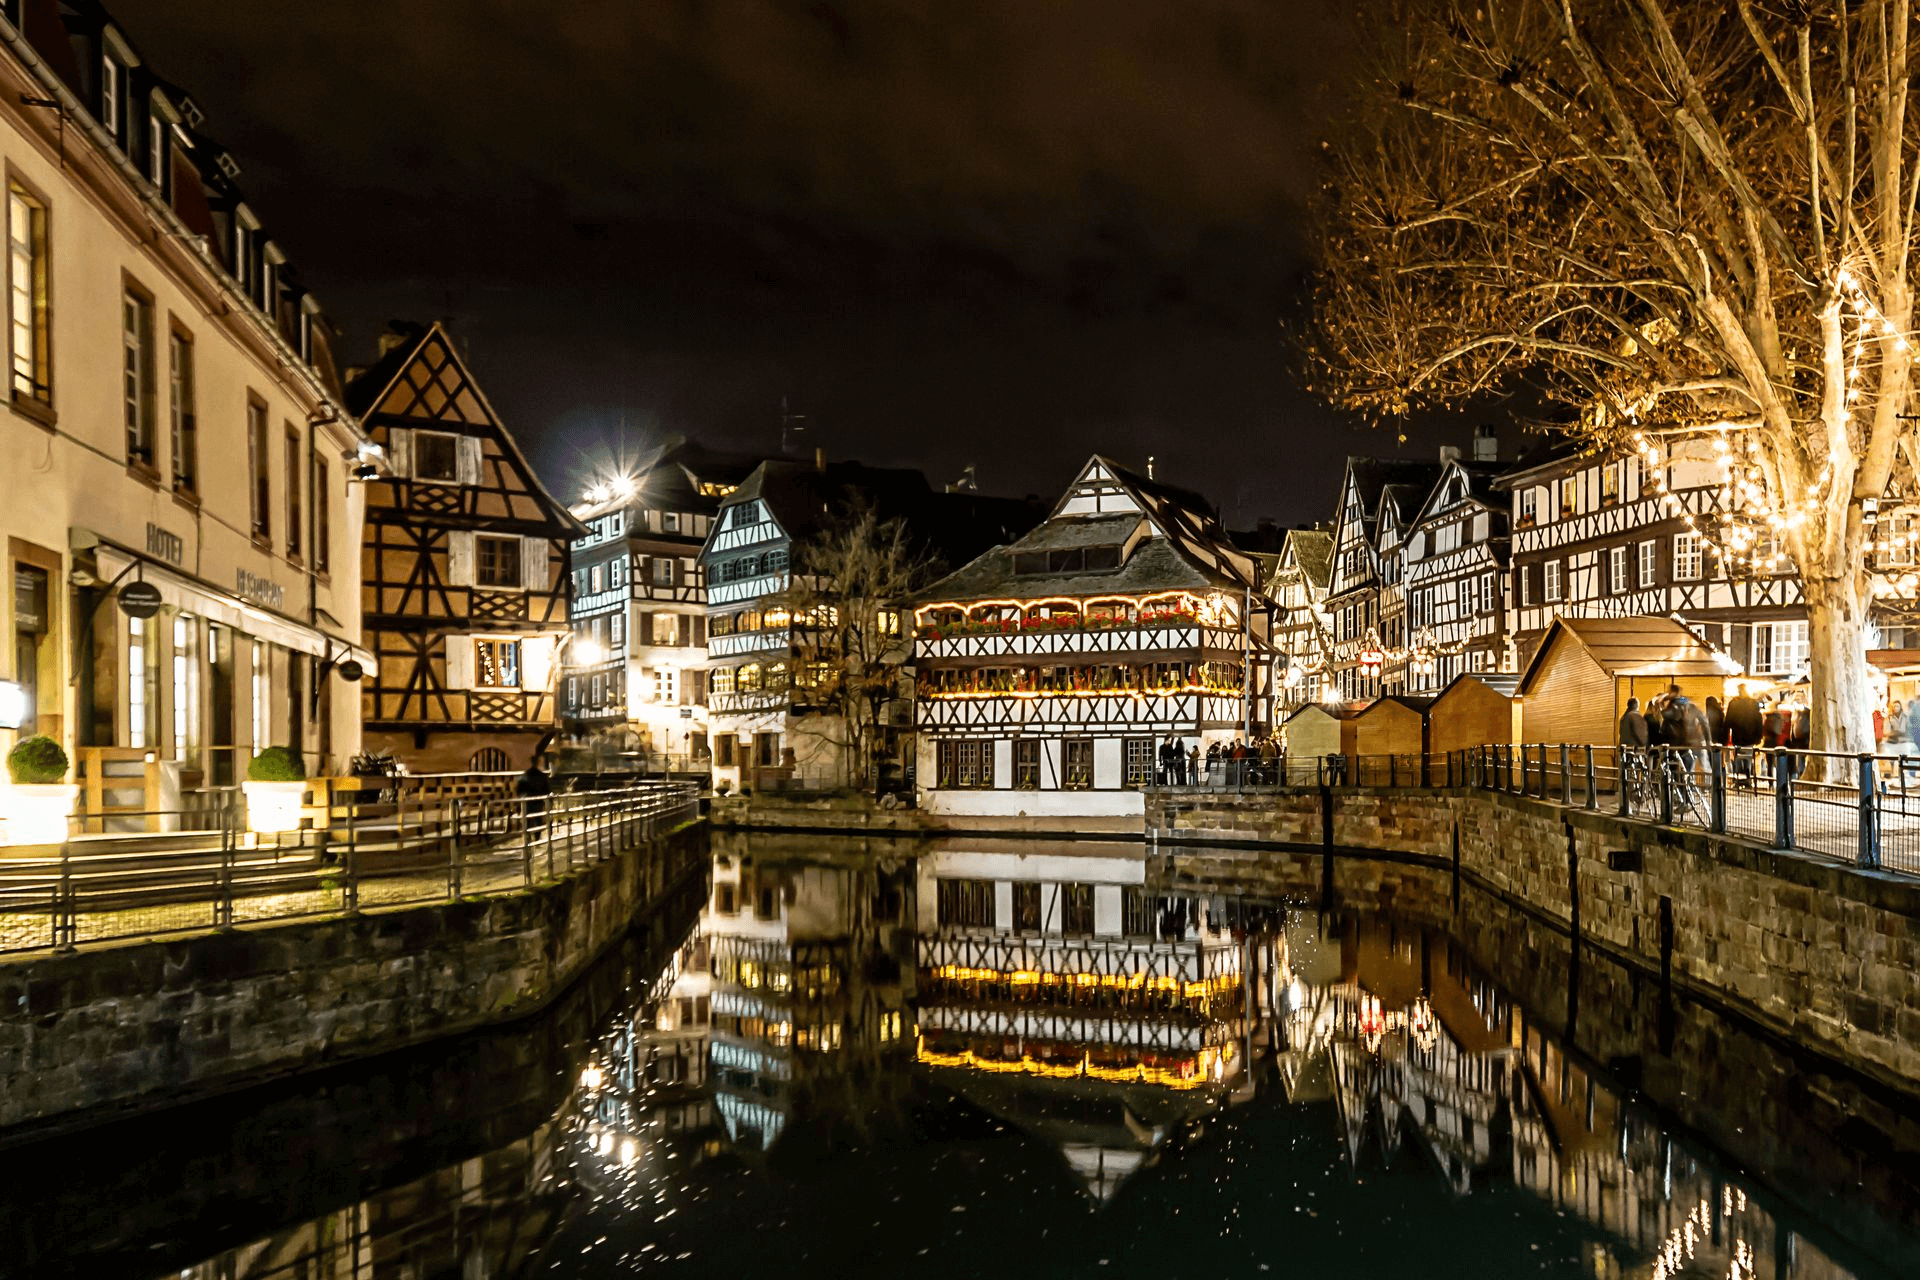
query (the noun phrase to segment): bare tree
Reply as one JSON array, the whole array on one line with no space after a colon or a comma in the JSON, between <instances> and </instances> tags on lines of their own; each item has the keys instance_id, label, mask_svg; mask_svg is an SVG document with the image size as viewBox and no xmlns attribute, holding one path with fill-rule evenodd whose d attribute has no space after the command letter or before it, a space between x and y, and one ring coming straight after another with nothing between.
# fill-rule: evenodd
<instances>
[{"instance_id":1,"label":"bare tree","mask_svg":"<svg viewBox=\"0 0 1920 1280\"><path fill-rule=\"evenodd\" d=\"M887 707L896 697L912 697L903 680L912 642L899 613L901 602L935 576L935 562L914 543L902 519L881 520L870 507L856 506L837 516L799 552L785 603L791 614L795 645L795 695L830 715L829 732L843 750L847 786L876 775L876 751L883 741Z\"/></svg>"},{"instance_id":2,"label":"bare tree","mask_svg":"<svg viewBox=\"0 0 1920 1280\"><path fill-rule=\"evenodd\" d=\"M1911 490L1914 466L1911 254L1920 171L1908 108L1911 20L1908 0L1385 0L1365 24L1376 61L1353 132L1329 150L1336 170L1319 287L1316 362L1338 402L1392 415L1460 401L1536 378L1595 443L1646 450L1663 436L1707 436L1726 464L1730 509L1701 523L1728 562L1778 538L1799 568L1810 618L1814 745L1836 751L1873 750L1865 648L1874 579L1864 555L1873 507L1896 490Z\"/></svg>"}]
</instances>

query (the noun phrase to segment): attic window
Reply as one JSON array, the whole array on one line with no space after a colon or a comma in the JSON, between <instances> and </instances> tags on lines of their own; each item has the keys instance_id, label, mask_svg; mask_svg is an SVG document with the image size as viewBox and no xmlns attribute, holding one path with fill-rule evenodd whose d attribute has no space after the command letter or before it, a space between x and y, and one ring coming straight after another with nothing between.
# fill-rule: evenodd
<instances>
[{"instance_id":1,"label":"attic window","mask_svg":"<svg viewBox=\"0 0 1920 1280\"><path fill-rule=\"evenodd\" d=\"M1013 566L1015 575L1067 574L1083 572L1109 571L1118 568L1121 562L1121 548L1117 545L1018 552L1013 555Z\"/></svg>"}]
</instances>

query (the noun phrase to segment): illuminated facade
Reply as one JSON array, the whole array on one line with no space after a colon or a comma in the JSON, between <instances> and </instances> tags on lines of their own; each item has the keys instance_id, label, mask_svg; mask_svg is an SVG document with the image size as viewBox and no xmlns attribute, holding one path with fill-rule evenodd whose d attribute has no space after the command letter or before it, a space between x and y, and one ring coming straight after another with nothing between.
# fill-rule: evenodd
<instances>
[{"instance_id":1,"label":"illuminated facade","mask_svg":"<svg viewBox=\"0 0 1920 1280\"><path fill-rule=\"evenodd\" d=\"M1332 560L1332 534L1322 529L1290 529L1266 590L1276 607L1274 633L1277 721L1282 722L1301 706L1322 700L1329 657L1332 651L1330 618L1325 606Z\"/></svg>"},{"instance_id":2,"label":"illuminated facade","mask_svg":"<svg viewBox=\"0 0 1920 1280\"><path fill-rule=\"evenodd\" d=\"M1094 457L1039 527L1007 546L996 547L919 595L914 618L920 806L937 813L991 818L1046 814L1130 819L1145 813L1140 789L1155 782L1162 744L1172 743L1184 756L1263 731L1270 721L1272 612L1255 558L1233 547L1203 499Z\"/></svg>"},{"instance_id":3,"label":"illuminated facade","mask_svg":"<svg viewBox=\"0 0 1920 1280\"><path fill-rule=\"evenodd\" d=\"M1515 658L1506 643L1509 538L1506 506L1491 489L1499 469L1488 463L1469 464L1454 458L1445 464L1439 480L1416 511L1399 551L1398 576L1405 609L1405 624L1398 633L1403 637L1383 671L1386 692L1422 696L1434 696L1460 674L1514 670Z\"/></svg>"},{"instance_id":4,"label":"illuminated facade","mask_svg":"<svg viewBox=\"0 0 1920 1280\"><path fill-rule=\"evenodd\" d=\"M9 371L0 465L14 498L0 515L9 587L0 602L0 675L9 712L0 750L17 735L44 734L61 741L79 770L125 771L134 810L181 809L180 792L236 781L257 749L292 743L315 772L338 768L360 748L359 691L339 676L347 658L371 665L360 643L358 431L342 400L327 320L234 181L240 166L206 134L199 104L155 73L100 5L0 4L0 150L5 160ZM159 612L142 620L116 608L116 593L138 580L159 593Z\"/></svg>"},{"instance_id":5,"label":"illuminated facade","mask_svg":"<svg viewBox=\"0 0 1920 1280\"><path fill-rule=\"evenodd\" d=\"M573 512L589 531L572 545L572 640L565 671L561 714L603 762L686 771L706 768L710 760L706 591L699 556L721 504L754 467L753 461L716 457L682 444L638 471L597 483Z\"/></svg>"}]
</instances>

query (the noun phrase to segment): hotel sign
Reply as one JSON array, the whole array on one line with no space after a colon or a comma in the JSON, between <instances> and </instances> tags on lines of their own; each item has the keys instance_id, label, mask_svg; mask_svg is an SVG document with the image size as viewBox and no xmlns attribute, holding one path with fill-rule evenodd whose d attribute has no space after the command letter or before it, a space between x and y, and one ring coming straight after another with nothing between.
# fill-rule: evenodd
<instances>
[{"instance_id":1,"label":"hotel sign","mask_svg":"<svg viewBox=\"0 0 1920 1280\"><path fill-rule=\"evenodd\" d=\"M284 594L282 586L268 578L260 577L240 568L237 572L237 594L243 599L276 608L282 605Z\"/></svg>"},{"instance_id":2,"label":"hotel sign","mask_svg":"<svg viewBox=\"0 0 1920 1280\"><path fill-rule=\"evenodd\" d=\"M147 523L146 528L146 549L149 554L175 566L181 566L184 556L184 542L182 538L153 523Z\"/></svg>"}]
</instances>

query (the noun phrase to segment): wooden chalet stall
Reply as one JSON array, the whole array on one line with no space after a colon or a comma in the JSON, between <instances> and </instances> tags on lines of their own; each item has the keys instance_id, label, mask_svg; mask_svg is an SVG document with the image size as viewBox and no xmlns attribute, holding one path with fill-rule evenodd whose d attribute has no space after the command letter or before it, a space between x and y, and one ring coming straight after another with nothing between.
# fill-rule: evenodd
<instances>
[{"instance_id":1,"label":"wooden chalet stall","mask_svg":"<svg viewBox=\"0 0 1920 1280\"><path fill-rule=\"evenodd\" d=\"M1636 696L1643 705L1675 684L1699 706L1707 696L1724 697L1728 677L1738 675L1740 668L1725 654L1703 643L1693 632L1668 617L1571 618L1555 619L1522 675L1519 685L1522 742L1615 745L1626 700Z\"/></svg>"},{"instance_id":2,"label":"wooden chalet stall","mask_svg":"<svg viewBox=\"0 0 1920 1280\"><path fill-rule=\"evenodd\" d=\"M1428 711L1433 699L1389 694L1374 701L1353 719L1353 753L1357 758L1356 780L1366 783L1419 780L1427 751Z\"/></svg>"},{"instance_id":3,"label":"wooden chalet stall","mask_svg":"<svg viewBox=\"0 0 1920 1280\"><path fill-rule=\"evenodd\" d=\"M381 359L348 386L348 403L389 459L388 473L367 485L363 574L364 626L378 661L363 682L365 745L391 751L416 772L515 771L525 768L556 723L555 681L560 647L568 632L568 544L588 531L546 489L473 380L449 335L437 325L397 327L384 338Z\"/></svg>"},{"instance_id":4,"label":"wooden chalet stall","mask_svg":"<svg viewBox=\"0 0 1920 1280\"><path fill-rule=\"evenodd\" d=\"M1514 742L1521 728L1518 703L1515 698L1520 676L1511 673L1472 672L1455 677L1433 702L1428 711L1430 753L1437 756L1482 745Z\"/></svg>"},{"instance_id":5,"label":"wooden chalet stall","mask_svg":"<svg viewBox=\"0 0 1920 1280\"><path fill-rule=\"evenodd\" d=\"M1333 755L1345 756L1351 768L1356 752L1356 721L1363 708L1355 706L1330 707L1320 704L1310 704L1293 713L1284 723L1287 755L1302 768L1311 760Z\"/></svg>"}]
</instances>

